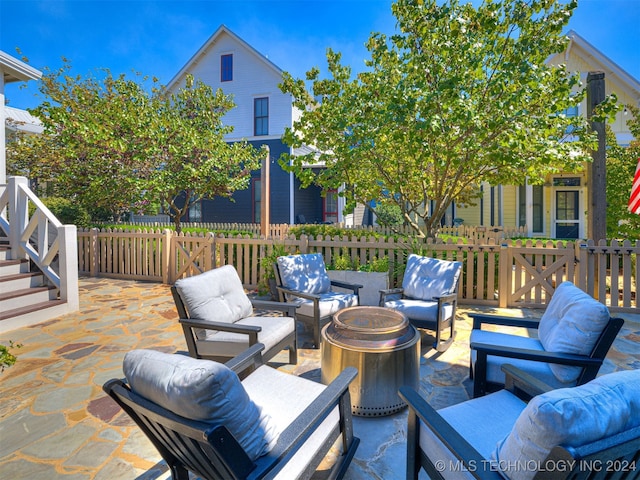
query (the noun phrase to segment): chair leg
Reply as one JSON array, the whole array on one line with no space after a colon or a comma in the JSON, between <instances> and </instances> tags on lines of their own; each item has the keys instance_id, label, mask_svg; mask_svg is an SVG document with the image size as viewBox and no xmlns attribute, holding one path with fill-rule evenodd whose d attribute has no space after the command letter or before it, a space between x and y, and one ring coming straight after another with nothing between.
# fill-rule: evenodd
<instances>
[{"instance_id":1,"label":"chair leg","mask_svg":"<svg viewBox=\"0 0 640 480\"><path fill-rule=\"evenodd\" d=\"M289 347L289 364L294 365L298 364L297 363L297 346L294 344Z\"/></svg>"}]
</instances>

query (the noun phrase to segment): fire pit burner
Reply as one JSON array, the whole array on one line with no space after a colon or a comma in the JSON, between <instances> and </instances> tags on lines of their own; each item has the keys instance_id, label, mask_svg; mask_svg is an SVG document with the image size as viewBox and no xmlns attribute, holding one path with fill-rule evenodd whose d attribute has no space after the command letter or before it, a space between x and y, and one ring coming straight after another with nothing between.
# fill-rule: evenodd
<instances>
[{"instance_id":1,"label":"fire pit burner","mask_svg":"<svg viewBox=\"0 0 640 480\"><path fill-rule=\"evenodd\" d=\"M326 384L333 380L345 367L352 366L360 370L357 378L351 383L350 390L353 414L361 416L380 416L392 414L402 409L406 405L396 393L401 385L409 385L417 390L419 382L419 346L420 334L408 321L404 314L384 307L359 306L343 309L335 314L332 321L322 329L321 360L321 381Z\"/></svg>"}]
</instances>

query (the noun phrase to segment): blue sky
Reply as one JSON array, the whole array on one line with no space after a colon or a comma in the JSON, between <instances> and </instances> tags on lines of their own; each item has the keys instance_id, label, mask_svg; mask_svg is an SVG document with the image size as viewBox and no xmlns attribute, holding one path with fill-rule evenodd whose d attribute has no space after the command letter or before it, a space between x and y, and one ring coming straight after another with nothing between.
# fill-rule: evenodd
<instances>
[{"instance_id":1,"label":"blue sky","mask_svg":"<svg viewBox=\"0 0 640 480\"><path fill-rule=\"evenodd\" d=\"M62 57L68 58L73 66L72 74L84 76L94 73L99 68L109 68L114 75L135 71L158 77L166 85L222 23L283 69L300 78L312 66L324 67L326 63L325 51L329 46L343 54L343 63L351 66L354 71L362 71L367 52L364 45L372 31L392 34L395 28L395 19L391 13L391 0L251 0L182 0L131 0L127 1L109 0L0 0L0 49L19 58L16 47L29 59L29 64L35 68L57 70L62 64ZM568 25L635 78L640 80L640 0L579 0L579 5ZM36 82L28 82L25 89L11 83L6 86L5 95L11 106L18 108L32 108L41 103Z\"/></svg>"}]
</instances>

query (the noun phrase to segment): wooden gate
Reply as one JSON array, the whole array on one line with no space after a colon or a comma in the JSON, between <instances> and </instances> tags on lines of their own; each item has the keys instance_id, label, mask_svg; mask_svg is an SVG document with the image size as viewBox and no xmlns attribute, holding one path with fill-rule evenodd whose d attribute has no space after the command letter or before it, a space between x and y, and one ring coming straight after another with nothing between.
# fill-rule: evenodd
<instances>
[{"instance_id":1,"label":"wooden gate","mask_svg":"<svg viewBox=\"0 0 640 480\"><path fill-rule=\"evenodd\" d=\"M575 263L576 265L575 248L573 243L569 242L563 247L556 247L550 240L546 244L541 241L533 242L529 240L524 245L521 240L514 242L507 241L503 246L506 251L505 260L502 264L500 279L507 284L500 286L500 307L539 307L548 303L557 285L567 280L574 281Z\"/></svg>"}]
</instances>

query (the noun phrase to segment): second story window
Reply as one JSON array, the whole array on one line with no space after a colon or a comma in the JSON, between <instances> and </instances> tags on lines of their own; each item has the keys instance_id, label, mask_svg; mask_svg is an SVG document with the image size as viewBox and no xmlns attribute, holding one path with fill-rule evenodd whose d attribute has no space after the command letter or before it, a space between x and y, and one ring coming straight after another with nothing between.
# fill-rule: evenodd
<instances>
[{"instance_id":1,"label":"second story window","mask_svg":"<svg viewBox=\"0 0 640 480\"><path fill-rule=\"evenodd\" d=\"M221 56L221 82L232 81L233 79L233 54L226 54Z\"/></svg>"},{"instance_id":2,"label":"second story window","mask_svg":"<svg viewBox=\"0 0 640 480\"><path fill-rule=\"evenodd\" d=\"M254 136L268 135L269 133L268 129L269 119L269 109L268 98L264 97L265 98L258 98L254 99Z\"/></svg>"}]
</instances>

